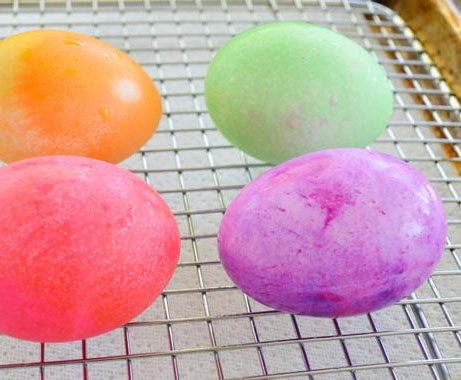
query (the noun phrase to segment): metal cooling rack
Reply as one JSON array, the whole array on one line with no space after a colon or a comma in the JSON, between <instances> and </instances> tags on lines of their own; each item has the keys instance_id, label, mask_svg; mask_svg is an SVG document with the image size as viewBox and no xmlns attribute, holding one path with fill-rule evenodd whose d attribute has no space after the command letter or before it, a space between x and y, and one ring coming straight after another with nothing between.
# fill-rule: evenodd
<instances>
[{"instance_id":1,"label":"metal cooling rack","mask_svg":"<svg viewBox=\"0 0 461 380\"><path fill-rule=\"evenodd\" d=\"M162 295L147 311L124 327L97 338L66 344L35 344L0 336L0 379L7 379L260 379L264 378L355 379L461 379L461 180L454 166L461 167L461 128L460 107L438 71L411 32L393 11L371 1L244 0L146 1L38 1L0 0L0 38L34 28L66 28L100 37L129 53L144 66L162 92L165 112L160 128L152 140L139 152L123 164L158 189L175 211L182 234L181 260L173 279ZM355 40L371 52L387 71L395 92L395 111L390 126L372 147L405 159L426 174L442 196L448 217L448 234L443 259L433 276L409 298L383 310L361 317L331 320L295 316L271 310L246 297L227 278L219 263L215 243L217 229L225 207L243 185L267 169L268 165L246 156L230 145L215 129L206 111L203 94L203 80L211 57L231 36L256 24L275 20L304 20L329 27Z\"/></svg>"}]
</instances>

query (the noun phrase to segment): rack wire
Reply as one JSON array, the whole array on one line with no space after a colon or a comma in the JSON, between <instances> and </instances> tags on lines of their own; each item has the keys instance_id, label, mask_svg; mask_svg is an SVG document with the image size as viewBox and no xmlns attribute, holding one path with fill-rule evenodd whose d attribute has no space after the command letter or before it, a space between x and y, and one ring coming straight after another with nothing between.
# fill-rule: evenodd
<instances>
[{"instance_id":1,"label":"rack wire","mask_svg":"<svg viewBox=\"0 0 461 380\"><path fill-rule=\"evenodd\" d=\"M182 249L180 263L172 280L160 298L145 312L127 325L108 334L85 341L65 344L35 344L0 336L0 379L7 379L262 379L296 378L323 379L461 379L461 177L461 123L460 106L442 77L404 21L390 9L371 1L247 0L124 1L70 0L41 1L0 0L0 38L26 30L40 28L64 28L97 36L124 50L144 66L163 95L164 116L156 135L136 154L122 164L143 178L163 195L175 212L182 234ZM353 39L366 48L385 68L394 90L395 111L387 131L370 147L398 156L423 171L441 194L448 217L448 235L442 261L430 279L408 298L391 307L360 317L329 320L290 315L269 309L244 295L231 283L220 266L216 246L216 232L226 206L243 186L270 167L236 150L218 133L208 115L204 103L203 82L209 61L218 48L235 34L257 24L275 20L302 20L326 26Z\"/></svg>"}]
</instances>

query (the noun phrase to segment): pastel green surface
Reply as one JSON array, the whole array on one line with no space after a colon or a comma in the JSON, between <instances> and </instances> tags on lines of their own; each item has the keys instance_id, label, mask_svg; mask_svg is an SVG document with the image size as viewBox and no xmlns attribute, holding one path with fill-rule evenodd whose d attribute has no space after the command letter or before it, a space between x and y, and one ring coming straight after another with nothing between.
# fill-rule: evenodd
<instances>
[{"instance_id":1,"label":"pastel green surface","mask_svg":"<svg viewBox=\"0 0 461 380\"><path fill-rule=\"evenodd\" d=\"M250 155L271 163L278 163L307 152L336 147L364 147L369 144L383 131L391 116L393 101L391 89L383 70L368 52L350 39L322 27L300 22L279 22L257 26L235 37L217 53L210 66L205 83L206 102L211 117L224 136L231 142Z\"/></svg>"}]
</instances>

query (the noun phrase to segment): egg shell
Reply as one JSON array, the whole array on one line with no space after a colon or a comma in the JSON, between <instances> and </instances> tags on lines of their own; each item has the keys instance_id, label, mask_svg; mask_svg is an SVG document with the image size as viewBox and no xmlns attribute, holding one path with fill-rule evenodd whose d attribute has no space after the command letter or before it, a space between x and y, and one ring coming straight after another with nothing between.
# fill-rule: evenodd
<instances>
[{"instance_id":1,"label":"egg shell","mask_svg":"<svg viewBox=\"0 0 461 380\"><path fill-rule=\"evenodd\" d=\"M143 69L125 53L102 41L92 37L68 31L52 30L36 30L15 35L0 41L0 159L9 162L36 156L51 155L79 155L117 163L133 154L146 142L156 129L162 113L161 99L152 81Z\"/></svg>"},{"instance_id":2,"label":"egg shell","mask_svg":"<svg viewBox=\"0 0 461 380\"><path fill-rule=\"evenodd\" d=\"M229 141L250 155L271 163L279 163L304 153L336 147L364 147L371 143L384 129L392 114L393 96L385 73L371 55L352 40L325 28L302 22L276 22L255 27L244 32L231 39L214 57L206 77L205 86L206 103L211 117L218 128Z\"/></svg>"},{"instance_id":3,"label":"egg shell","mask_svg":"<svg viewBox=\"0 0 461 380\"><path fill-rule=\"evenodd\" d=\"M0 168L0 325L0 333L31 341L61 342L82 339L101 334L124 324L146 309L163 289L172 275L178 260L180 241L177 224L169 208L159 195L141 179L126 170L104 162L80 157L53 156L23 160Z\"/></svg>"},{"instance_id":4,"label":"egg shell","mask_svg":"<svg viewBox=\"0 0 461 380\"><path fill-rule=\"evenodd\" d=\"M399 301L420 286L433 271L442 254L446 232L446 220L441 201L433 188L422 174L403 161L381 153L358 149L334 149L304 155L273 168L245 187L227 209L219 230L218 243L221 261L230 278L246 293L258 301L273 308L298 314L326 317L340 317L370 312Z\"/></svg>"}]
</instances>

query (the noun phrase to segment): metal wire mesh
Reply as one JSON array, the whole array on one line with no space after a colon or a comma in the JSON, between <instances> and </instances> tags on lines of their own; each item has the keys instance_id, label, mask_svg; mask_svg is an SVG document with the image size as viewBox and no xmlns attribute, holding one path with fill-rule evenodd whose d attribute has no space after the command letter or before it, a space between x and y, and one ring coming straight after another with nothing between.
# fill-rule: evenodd
<instances>
[{"instance_id":1,"label":"metal wire mesh","mask_svg":"<svg viewBox=\"0 0 461 380\"><path fill-rule=\"evenodd\" d=\"M29 4L15 0L0 3L0 38L34 28L66 28L100 37L127 52L143 65L162 92L165 112L159 131L141 151L122 164L157 188L173 208L182 232L181 261L171 282L158 300L144 313L121 329L87 341L64 344L35 344L0 336L0 379L232 379L236 378L383 379L461 379L461 197L461 181L456 168L461 171L460 107L437 70L404 22L391 10L370 1L246 0L145 1L141 2L83 1L33 2ZM448 217L448 235L443 259L432 277L409 298L383 310L360 317L332 320L295 316L271 310L247 297L234 287L223 271L218 260L215 238L219 223L226 206L241 187L267 169L268 165L246 156L228 143L214 128L204 106L203 81L210 58L231 36L256 24L275 20L303 20L327 26L355 40L371 52L387 71L395 92L395 112L388 128L372 147L405 159L426 174L442 196Z\"/></svg>"}]
</instances>

